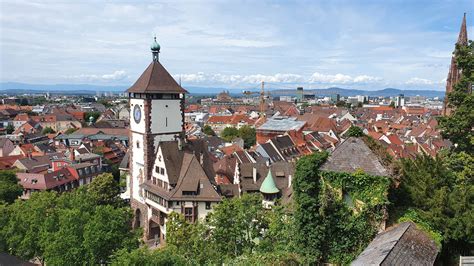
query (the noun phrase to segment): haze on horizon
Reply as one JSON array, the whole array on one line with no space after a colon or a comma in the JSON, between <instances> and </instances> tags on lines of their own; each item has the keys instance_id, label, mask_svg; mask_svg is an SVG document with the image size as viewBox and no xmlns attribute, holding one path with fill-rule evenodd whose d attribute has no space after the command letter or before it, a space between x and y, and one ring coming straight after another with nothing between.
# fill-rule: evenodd
<instances>
[{"instance_id":1,"label":"haze on horizon","mask_svg":"<svg viewBox=\"0 0 474 266\"><path fill-rule=\"evenodd\" d=\"M50 84L58 83L108 85L131 85L151 61L149 47L155 34L161 46L160 60L170 73L181 79L183 86L224 87L234 88L255 86L262 80L280 87L302 85L306 88L323 88L336 86L346 88L373 90L387 88L444 90L451 55L458 35L463 13L467 12L468 35L472 39L474 28L474 5L471 0L447 1L284 1L280 2L262 1L145 1L138 3L131 1L43 1L3 0L0 4L0 82L16 82Z\"/></svg>"}]
</instances>

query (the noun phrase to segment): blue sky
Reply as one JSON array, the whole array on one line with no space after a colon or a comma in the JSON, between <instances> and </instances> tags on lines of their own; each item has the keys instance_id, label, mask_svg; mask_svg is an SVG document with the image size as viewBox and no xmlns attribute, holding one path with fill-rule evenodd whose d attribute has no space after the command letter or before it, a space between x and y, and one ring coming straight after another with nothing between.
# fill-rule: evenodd
<instances>
[{"instance_id":1,"label":"blue sky","mask_svg":"<svg viewBox=\"0 0 474 266\"><path fill-rule=\"evenodd\" d=\"M181 79L184 86L207 86L237 88L252 88L262 80L285 87L302 85L306 88L324 88L332 86L373 90L388 87L404 89L427 89L444 90L450 59L458 34L463 13L467 12L468 36L473 37L474 2L470 0L462 1L278 1L67 1L63 0L45 1L2 0L0 4L0 81L50 84L55 83L81 83L101 85L129 85L135 81L151 60L149 47L155 33L161 46L160 60L172 75Z\"/></svg>"}]
</instances>

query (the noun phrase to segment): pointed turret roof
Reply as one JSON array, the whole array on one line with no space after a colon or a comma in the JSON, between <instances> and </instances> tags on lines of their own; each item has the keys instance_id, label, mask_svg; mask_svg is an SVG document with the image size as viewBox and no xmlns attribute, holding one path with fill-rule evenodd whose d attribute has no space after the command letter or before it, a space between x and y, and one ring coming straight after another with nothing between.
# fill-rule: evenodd
<instances>
[{"instance_id":1,"label":"pointed turret roof","mask_svg":"<svg viewBox=\"0 0 474 266\"><path fill-rule=\"evenodd\" d=\"M467 45L468 43L467 31L466 20L466 13L464 13L464 16L462 22L458 39L457 44L463 45Z\"/></svg>"},{"instance_id":2,"label":"pointed turret roof","mask_svg":"<svg viewBox=\"0 0 474 266\"><path fill-rule=\"evenodd\" d=\"M279 192L279 190L276 185L273 178L271 171L272 170L269 170L267 175L260 188L260 192L268 194L275 194Z\"/></svg>"},{"instance_id":3,"label":"pointed turret roof","mask_svg":"<svg viewBox=\"0 0 474 266\"><path fill-rule=\"evenodd\" d=\"M187 93L187 91L180 86L169 73L161 64L159 61L153 61L147 68L135 83L126 91L129 93Z\"/></svg>"}]
</instances>

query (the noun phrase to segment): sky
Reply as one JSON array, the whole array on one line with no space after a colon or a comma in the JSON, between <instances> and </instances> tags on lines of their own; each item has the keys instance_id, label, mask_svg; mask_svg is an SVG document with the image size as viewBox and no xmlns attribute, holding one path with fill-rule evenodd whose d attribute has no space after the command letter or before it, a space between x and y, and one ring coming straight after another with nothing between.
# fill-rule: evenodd
<instances>
[{"instance_id":1,"label":"sky","mask_svg":"<svg viewBox=\"0 0 474 266\"><path fill-rule=\"evenodd\" d=\"M393 1L328 1L144 1L0 0L0 82L18 82L40 84L132 85L151 61L150 45L155 35L161 47L160 61L177 80L181 80L183 86L238 88L257 88L262 80L276 88L294 88L298 86L317 88L337 87L373 90L387 88L444 90L451 57L461 24L463 13L467 12L468 37L474 36L474 0L447 1L427 0Z\"/></svg>"}]
</instances>

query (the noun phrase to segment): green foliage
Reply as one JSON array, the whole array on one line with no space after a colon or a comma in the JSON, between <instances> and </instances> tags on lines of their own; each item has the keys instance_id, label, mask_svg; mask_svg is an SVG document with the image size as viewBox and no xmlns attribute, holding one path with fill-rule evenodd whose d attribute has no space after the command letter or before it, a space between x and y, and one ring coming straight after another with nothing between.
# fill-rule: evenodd
<instances>
[{"instance_id":1,"label":"green foliage","mask_svg":"<svg viewBox=\"0 0 474 266\"><path fill-rule=\"evenodd\" d=\"M154 265L159 266L178 265L191 265L190 261L186 259L180 254L180 250L178 250L168 247L152 251L146 248L137 249L130 251L126 249L121 249L114 253L112 258L111 265L116 266L129 266Z\"/></svg>"},{"instance_id":2,"label":"green foliage","mask_svg":"<svg viewBox=\"0 0 474 266\"><path fill-rule=\"evenodd\" d=\"M392 100L389 106L389 107L394 108L395 108L395 102L393 101Z\"/></svg>"},{"instance_id":3,"label":"green foliage","mask_svg":"<svg viewBox=\"0 0 474 266\"><path fill-rule=\"evenodd\" d=\"M474 131L472 130L474 123L474 96L472 93L472 84L474 84L474 43L470 40L468 46L457 45L455 53L457 67L462 70L461 77L459 81L454 85L454 89L448 96L448 106L454 109L449 117L444 116L439 118L439 125L443 137L448 139L455 144L455 151L464 151L474 154Z\"/></svg>"},{"instance_id":4,"label":"green foliage","mask_svg":"<svg viewBox=\"0 0 474 266\"><path fill-rule=\"evenodd\" d=\"M474 226L472 222L474 218L474 156L465 152L447 154L442 157L433 158L426 155L421 155L412 160L407 159L402 161L401 174L402 178L401 189L397 204L400 207L416 209L417 215L421 220L426 222L436 231L442 233L442 251L441 256L444 261L449 264L461 254L467 254L473 250L474 236Z\"/></svg>"},{"instance_id":5,"label":"green foliage","mask_svg":"<svg viewBox=\"0 0 474 266\"><path fill-rule=\"evenodd\" d=\"M74 191L58 195L54 192L34 192L28 201L16 200L11 206L0 205L0 213L8 215L2 215L0 219L0 248L6 249L13 254L28 260L35 258L50 265L70 265L99 264L107 261L110 255L116 250L124 248L133 249L138 247L138 236L136 232L131 230L130 226L132 214L129 208L106 205L97 206L94 197L90 195L84 186Z\"/></svg>"},{"instance_id":6,"label":"green foliage","mask_svg":"<svg viewBox=\"0 0 474 266\"><path fill-rule=\"evenodd\" d=\"M322 218L319 212L319 202L318 198L320 190L319 168L326 160L329 154L325 153L316 153L302 158L296 164L295 180L293 185L295 206L294 220L295 218L295 239L297 251L305 258L305 262L311 264L321 260L323 255L321 247L326 240L321 233L327 230L321 222Z\"/></svg>"},{"instance_id":7,"label":"green foliage","mask_svg":"<svg viewBox=\"0 0 474 266\"><path fill-rule=\"evenodd\" d=\"M247 125L245 125L238 129L237 129L233 127L226 127L221 133L221 138L228 142L230 142L234 139L238 137L242 138L244 141L244 146L245 148L249 148L254 145L255 145L256 141L256 132L255 128L253 128Z\"/></svg>"},{"instance_id":8,"label":"green foliage","mask_svg":"<svg viewBox=\"0 0 474 266\"><path fill-rule=\"evenodd\" d=\"M329 183L332 188L339 189L345 194L350 195L353 200L359 200L363 202L365 207L375 207L375 206L388 204L387 196L390 185L390 181L389 178L381 176L375 176L367 174L362 171L357 171L354 173L323 172L321 176Z\"/></svg>"},{"instance_id":9,"label":"green foliage","mask_svg":"<svg viewBox=\"0 0 474 266\"><path fill-rule=\"evenodd\" d=\"M203 133L209 136L215 136L216 134L212 128L211 126L207 125L206 124L203 128Z\"/></svg>"},{"instance_id":10,"label":"green foliage","mask_svg":"<svg viewBox=\"0 0 474 266\"><path fill-rule=\"evenodd\" d=\"M348 130L345 135L345 137L360 137L364 135L362 129L359 127L355 126L351 126Z\"/></svg>"},{"instance_id":11,"label":"green foliage","mask_svg":"<svg viewBox=\"0 0 474 266\"><path fill-rule=\"evenodd\" d=\"M258 194L245 194L241 197L233 200L224 199L222 203L216 206L209 218L209 225L214 228L212 236L216 243L227 243L219 249L224 256L237 256L247 252L251 253L255 245L254 239L259 237L263 226L263 209L261 205L261 199Z\"/></svg>"},{"instance_id":12,"label":"green foliage","mask_svg":"<svg viewBox=\"0 0 474 266\"><path fill-rule=\"evenodd\" d=\"M42 130L42 134L50 134L57 133L50 127L46 127Z\"/></svg>"},{"instance_id":13,"label":"green foliage","mask_svg":"<svg viewBox=\"0 0 474 266\"><path fill-rule=\"evenodd\" d=\"M442 234L438 232L433 229L431 225L424 221L422 219L416 210L412 209L408 209L398 220L399 223L406 222L412 222L416 224L418 228L428 234L435 242L439 249L440 247L441 249L443 239Z\"/></svg>"},{"instance_id":14,"label":"green foliage","mask_svg":"<svg viewBox=\"0 0 474 266\"><path fill-rule=\"evenodd\" d=\"M301 259L296 253L276 252L272 252L270 253L258 253L246 254L227 261L226 261L225 265L239 266L256 265L261 265L272 266L276 265L283 266L298 265L302 264Z\"/></svg>"},{"instance_id":15,"label":"green foliage","mask_svg":"<svg viewBox=\"0 0 474 266\"><path fill-rule=\"evenodd\" d=\"M18 183L18 182L15 171L7 170L1 170L0 173L0 202L5 201L3 202L10 203L11 203L20 196L22 195L22 188Z\"/></svg>"},{"instance_id":16,"label":"green foliage","mask_svg":"<svg viewBox=\"0 0 474 266\"><path fill-rule=\"evenodd\" d=\"M8 124L6 128L6 133L8 134L12 134L15 130L14 126L12 124Z\"/></svg>"},{"instance_id":17,"label":"green foliage","mask_svg":"<svg viewBox=\"0 0 474 266\"><path fill-rule=\"evenodd\" d=\"M244 148L249 148L256 144L256 129L247 125L243 125L245 126L240 127L238 131L238 136L244 140Z\"/></svg>"},{"instance_id":18,"label":"green foliage","mask_svg":"<svg viewBox=\"0 0 474 266\"><path fill-rule=\"evenodd\" d=\"M114 178L112 174L108 173L104 173L95 177L91 183L87 187L88 192L93 200L99 205L120 205L122 200L119 198L120 188L118 182Z\"/></svg>"},{"instance_id":19,"label":"green foliage","mask_svg":"<svg viewBox=\"0 0 474 266\"><path fill-rule=\"evenodd\" d=\"M271 213L263 209L260 196L256 194L244 194L241 198L226 199L220 204L215 206L212 213L208 217L206 221L200 221L193 224L188 223L181 214L173 213L168 216L167 229L167 246L176 249L187 259L199 265L208 264L221 264L234 259L240 256L246 256L263 250L258 243L266 243L267 247L271 240L267 239L268 235L264 232L272 232L270 236L275 237L277 225L273 225L274 228L269 229L268 222ZM281 239L278 246L282 248L284 239ZM278 232L282 235L290 235L290 233ZM278 227L281 229L285 227Z\"/></svg>"},{"instance_id":20,"label":"green foliage","mask_svg":"<svg viewBox=\"0 0 474 266\"><path fill-rule=\"evenodd\" d=\"M239 136L239 130L234 127L226 127L221 133L221 138L228 142L230 142L235 138Z\"/></svg>"},{"instance_id":21,"label":"green foliage","mask_svg":"<svg viewBox=\"0 0 474 266\"><path fill-rule=\"evenodd\" d=\"M294 198L296 207L294 216L295 228L296 250L302 257L305 264L331 263L348 264L361 252L372 239L376 232L378 226L384 217L384 208L388 204L387 193L390 182L388 178L368 175L360 171L352 174L346 173L323 172L318 170L327 158L327 154L315 154L301 158L297 163L294 184Z\"/></svg>"}]
</instances>

